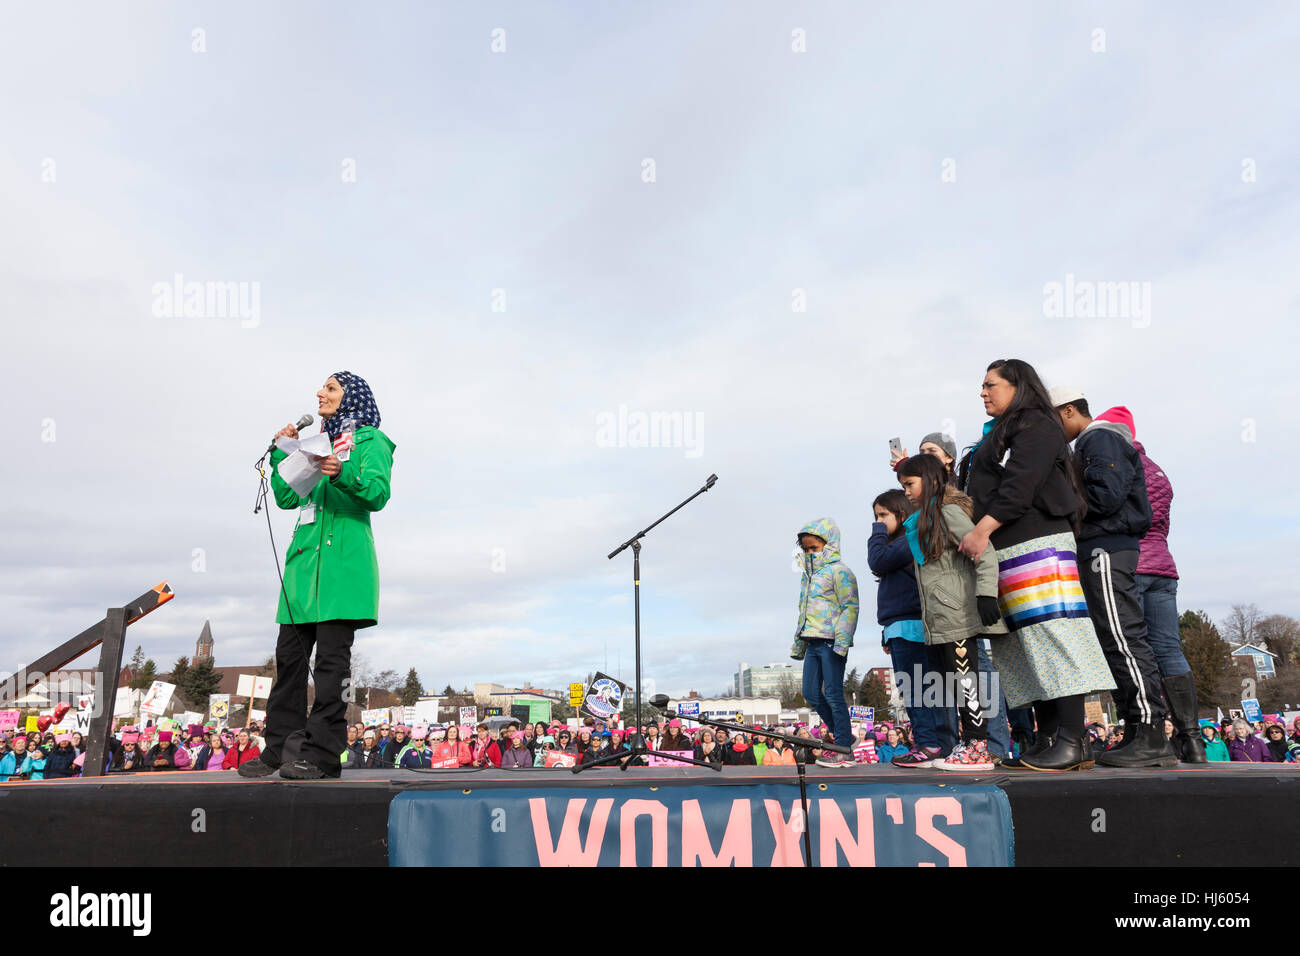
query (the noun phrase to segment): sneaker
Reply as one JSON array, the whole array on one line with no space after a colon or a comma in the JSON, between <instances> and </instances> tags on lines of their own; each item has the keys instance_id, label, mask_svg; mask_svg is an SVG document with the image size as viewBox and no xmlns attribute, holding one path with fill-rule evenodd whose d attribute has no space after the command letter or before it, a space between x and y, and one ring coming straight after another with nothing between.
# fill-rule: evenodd
<instances>
[{"instance_id":1,"label":"sneaker","mask_svg":"<svg viewBox=\"0 0 1300 956\"><path fill-rule=\"evenodd\" d=\"M240 776L254 778L268 776L280 769L279 765L273 765L265 762L259 757L239 765L237 771Z\"/></svg>"},{"instance_id":2,"label":"sneaker","mask_svg":"<svg viewBox=\"0 0 1300 956\"><path fill-rule=\"evenodd\" d=\"M908 753L894 758L891 763L895 766L907 768L927 768L932 766L937 760L941 759L941 749L936 747L917 747Z\"/></svg>"},{"instance_id":3,"label":"sneaker","mask_svg":"<svg viewBox=\"0 0 1300 956\"><path fill-rule=\"evenodd\" d=\"M282 779L303 780L323 779L327 777L340 778L340 773L328 773L306 760L299 760L281 768L281 775Z\"/></svg>"},{"instance_id":4,"label":"sneaker","mask_svg":"<svg viewBox=\"0 0 1300 956\"><path fill-rule=\"evenodd\" d=\"M840 768L856 766L855 761L849 756L834 752L823 752L822 756L818 757L815 763L819 766L836 769Z\"/></svg>"},{"instance_id":5,"label":"sneaker","mask_svg":"<svg viewBox=\"0 0 1300 956\"><path fill-rule=\"evenodd\" d=\"M935 761L933 767L941 770L963 772L991 772L996 768L992 756L988 751L986 741L982 740L961 741L949 756Z\"/></svg>"}]
</instances>

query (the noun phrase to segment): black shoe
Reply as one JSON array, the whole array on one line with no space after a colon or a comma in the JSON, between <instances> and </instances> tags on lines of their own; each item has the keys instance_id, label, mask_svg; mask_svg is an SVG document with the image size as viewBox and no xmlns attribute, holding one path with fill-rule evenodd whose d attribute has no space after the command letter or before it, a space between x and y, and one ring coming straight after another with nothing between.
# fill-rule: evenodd
<instances>
[{"instance_id":1,"label":"black shoe","mask_svg":"<svg viewBox=\"0 0 1300 956\"><path fill-rule=\"evenodd\" d=\"M1062 772L1089 769L1093 763L1091 748L1084 745L1083 739L1058 736L1051 746L1037 755L1025 757L1022 762L1027 769L1043 772Z\"/></svg>"},{"instance_id":2,"label":"black shoe","mask_svg":"<svg viewBox=\"0 0 1300 956\"><path fill-rule=\"evenodd\" d=\"M999 766L1006 769L1017 770L1031 769L1024 765L1024 759L1038 755L1050 748L1055 741L1054 736L1040 733L1033 744L1023 751L1020 756L1015 758L1009 757L999 761Z\"/></svg>"},{"instance_id":3,"label":"black shoe","mask_svg":"<svg viewBox=\"0 0 1300 956\"><path fill-rule=\"evenodd\" d=\"M237 771L240 776L254 778L268 776L280 769L280 765L266 763L259 757L239 765Z\"/></svg>"},{"instance_id":4,"label":"black shoe","mask_svg":"<svg viewBox=\"0 0 1300 956\"><path fill-rule=\"evenodd\" d=\"M1121 768L1174 767L1178 762L1178 755L1169 739L1165 737L1162 725L1138 725L1132 729L1131 742L1123 747L1109 750L1099 756L1096 762L1104 766Z\"/></svg>"},{"instance_id":5,"label":"black shoe","mask_svg":"<svg viewBox=\"0 0 1300 956\"><path fill-rule=\"evenodd\" d=\"M1192 735L1180 732L1175 737L1174 743L1182 762L1193 764L1200 764L1209 763L1206 756L1203 738L1198 735Z\"/></svg>"},{"instance_id":6,"label":"black shoe","mask_svg":"<svg viewBox=\"0 0 1300 956\"><path fill-rule=\"evenodd\" d=\"M311 780L328 778L340 778L340 772L328 773L306 760L299 760L281 768L281 778L295 780Z\"/></svg>"}]
</instances>

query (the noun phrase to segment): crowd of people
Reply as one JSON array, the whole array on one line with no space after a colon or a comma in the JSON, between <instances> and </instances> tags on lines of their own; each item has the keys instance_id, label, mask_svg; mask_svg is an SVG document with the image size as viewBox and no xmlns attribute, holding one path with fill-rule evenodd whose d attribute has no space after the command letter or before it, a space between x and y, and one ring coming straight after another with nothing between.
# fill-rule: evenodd
<instances>
[{"instance_id":1,"label":"crowd of people","mask_svg":"<svg viewBox=\"0 0 1300 956\"><path fill-rule=\"evenodd\" d=\"M617 758L636 744L636 733L588 718L576 729L557 721L507 725L498 731L484 722L474 728L452 724L349 725L340 764L350 770L491 768L510 769L570 768L577 764L644 766L655 761L654 755ZM642 735L645 748L654 754L670 753L717 766L785 766L823 761L832 755L817 745L833 738L827 725L755 725L745 733L684 724L678 717L644 724ZM190 724L183 733L123 727L109 740L109 773L236 770L242 763L257 758L264 743L262 725L255 723L238 731ZM0 782L79 777L86 752L81 733L0 733ZM1289 728L1272 721L1258 726L1239 718L1202 726L1202 737L1209 761L1300 763L1300 717ZM916 724L863 722L853 726L849 765L898 763L918 746ZM1088 727L1089 747L1096 756L1123 743L1122 725L1093 724ZM766 736L769 731L810 741L808 746L797 746ZM1177 729L1168 719L1163 732L1172 740Z\"/></svg>"}]
</instances>

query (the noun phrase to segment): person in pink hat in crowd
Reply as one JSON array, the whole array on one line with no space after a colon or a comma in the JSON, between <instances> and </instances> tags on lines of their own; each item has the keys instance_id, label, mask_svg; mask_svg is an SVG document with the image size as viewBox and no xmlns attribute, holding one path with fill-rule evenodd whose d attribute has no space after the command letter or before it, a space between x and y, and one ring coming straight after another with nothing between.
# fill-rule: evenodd
<instances>
[{"instance_id":1,"label":"person in pink hat in crowd","mask_svg":"<svg viewBox=\"0 0 1300 956\"><path fill-rule=\"evenodd\" d=\"M500 767L506 769L531 768L533 764L533 753L528 749L525 734L521 731L516 731L509 736L510 745L501 756Z\"/></svg>"},{"instance_id":2,"label":"person in pink hat in crowd","mask_svg":"<svg viewBox=\"0 0 1300 956\"><path fill-rule=\"evenodd\" d=\"M682 726L679 718L673 718L669 720L663 736L660 741L657 749L663 751L682 752L693 751L693 746L682 732Z\"/></svg>"},{"instance_id":3,"label":"person in pink hat in crowd","mask_svg":"<svg viewBox=\"0 0 1300 956\"><path fill-rule=\"evenodd\" d=\"M176 759L177 749L173 740L173 731L156 731L156 741L146 754L145 761L147 768L152 771L167 771L176 769Z\"/></svg>"},{"instance_id":4,"label":"person in pink hat in crowd","mask_svg":"<svg viewBox=\"0 0 1300 956\"><path fill-rule=\"evenodd\" d=\"M196 724L190 724L186 729L185 742L177 747L178 755L181 751L185 752L188 763L185 768L180 768L178 763L178 769L198 769L198 759L207 746L203 726Z\"/></svg>"},{"instance_id":5,"label":"person in pink hat in crowd","mask_svg":"<svg viewBox=\"0 0 1300 956\"><path fill-rule=\"evenodd\" d=\"M253 743L249 731L245 728L238 731L236 738L235 746L227 750L222 763L223 769L229 770L236 769L244 763L258 758L260 754L259 748Z\"/></svg>"},{"instance_id":6,"label":"person in pink hat in crowd","mask_svg":"<svg viewBox=\"0 0 1300 956\"><path fill-rule=\"evenodd\" d=\"M110 767L112 772L137 772L146 768L144 764L144 752L139 748L140 737L138 729L134 726L128 725L122 729L119 746Z\"/></svg>"},{"instance_id":7,"label":"person in pink hat in crowd","mask_svg":"<svg viewBox=\"0 0 1300 956\"><path fill-rule=\"evenodd\" d=\"M418 769L432 767L432 752L427 745L428 739L428 727L422 724L418 724L412 728L412 737L411 744L404 751L398 760L398 767L402 769Z\"/></svg>"},{"instance_id":8,"label":"person in pink hat in crowd","mask_svg":"<svg viewBox=\"0 0 1300 956\"><path fill-rule=\"evenodd\" d=\"M1096 421L1113 423L1127 428L1142 465L1147 496L1152 514L1150 528L1141 539L1135 575L1138 597L1147 631L1147 639L1159 670L1172 721L1177 732L1173 742L1183 763L1206 763L1205 749L1198 722L1198 703L1194 679L1182 648L1177 603L1178 571L1168 545L1173 493L1172 483L1162 468L1147 456L1144 446L1136 438L1136 425L1132 414L1126 406L1114 406L1096 416Z\"/></svg>"},{"instance_id":9,"label":"person in pink hat in crowd","mask_svg":"<svg viewBox=\"0 0 1300 956\"><path fill-rule=\"evenodd\" d=\"M59 733L55 739L55 748L48 754L45 770L45 779L57 779L77 776L78 772L74 764L77 754L72 745L72 737L70 733Z\"/></svg>"}]
</instances>

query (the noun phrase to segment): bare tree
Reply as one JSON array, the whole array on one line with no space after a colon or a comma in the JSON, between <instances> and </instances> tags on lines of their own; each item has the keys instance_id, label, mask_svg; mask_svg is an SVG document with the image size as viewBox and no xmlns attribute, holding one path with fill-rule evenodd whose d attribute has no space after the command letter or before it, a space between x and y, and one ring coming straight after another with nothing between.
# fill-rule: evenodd
<instances>
[{"instance_id":1,"label":"bare tree","mask_svg":"<svg viewBox=\"0 0 1300 956\"><path fill-rule=\"evenodd\" d=\"M1247 605L1237 604L1232 606L1230 613L1223 622L1223 638L1233 645L1252 644L1257 642L1259 636L1257 632L1260 619L1260 613L1254 604Z\"/></svg>"},{"instance_id":2,"label":"bare tree","mask_svg":"<svg viewBox=\"0 0 1300 956\"><path fill-rule=\"evenodd\" d=\"M1258 636L1270 651L1277 656L1276 666L1279 671L1288 668L1294 663L1294 657L1297 644L1300 640L1300 621L1287 615L1274 614L1267 617L1258 622L1257 631Z\"/></svg>"}]
</instances>

